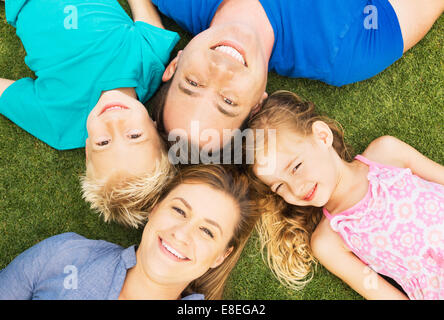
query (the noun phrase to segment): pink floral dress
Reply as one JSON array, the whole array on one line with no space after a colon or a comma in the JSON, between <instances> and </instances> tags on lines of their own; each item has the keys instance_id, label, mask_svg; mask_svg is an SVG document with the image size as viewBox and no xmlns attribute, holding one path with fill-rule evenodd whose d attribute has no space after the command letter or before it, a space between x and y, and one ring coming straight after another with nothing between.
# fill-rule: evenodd
<instances>
[{"instance_id":1,"label":"pink floral dress","mask_svg":"<svg viewBox=\"0 0 444 320\"><path fill-rule=\"evenodd\" d=\"M351 208L339 214L331 215L324 208L324 213L329 220L332 228L339 233L344 241L357 257L375 271L394 279L408 295L410 299L444 299L444 186L424 180L413 174L410 169L398 168L376 163L358 155L356 159L368 165L369 169L368 177L369 187L366 196L358 203Z\"/></svg>"}]
</instances>

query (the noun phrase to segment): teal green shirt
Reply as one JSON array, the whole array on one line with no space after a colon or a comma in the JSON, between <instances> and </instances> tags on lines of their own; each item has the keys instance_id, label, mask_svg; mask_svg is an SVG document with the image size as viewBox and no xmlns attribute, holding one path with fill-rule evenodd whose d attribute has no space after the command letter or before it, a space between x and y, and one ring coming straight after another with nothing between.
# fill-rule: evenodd
<instances>
[{"instance_id":1,"label":"teal green shirt","mask_svg":"<svg viewBox=\"0 0 444 320\"><path fill-rule=\"evenodd\" d=\"M150 98L161 83L161 78L170 55L179 38L177 33L155 27L143 22L133 22L116 0L6 0L6 20L15 27L27 53L25 62L34 73L37 79L25 78L17 81L8 88L0 98L0 113L25 130L54 148L62 150L84 147L87 136L86 123L88 115L97 102L102 91L125 87L134 87L140 101L144 103Z\"/></svg>"}]
</instances>

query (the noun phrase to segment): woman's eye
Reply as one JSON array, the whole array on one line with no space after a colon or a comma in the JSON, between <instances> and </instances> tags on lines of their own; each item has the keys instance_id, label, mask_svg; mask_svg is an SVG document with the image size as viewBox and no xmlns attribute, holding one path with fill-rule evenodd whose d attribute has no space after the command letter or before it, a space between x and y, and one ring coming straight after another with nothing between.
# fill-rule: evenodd
<instances>
[{"instance_id":1,"label":"woman's eye","mask_svg":"<svg viewBox=\"0 0 444 320\"><path fill-rule=\"evenodd\" d=\"M275 188L274 193L278 193L278 192L280 188L283 184L282 183L280 184Z\"/></svg>"},{"instance_id":2,"label":"woman's eye","mask_svg":"<svg viewBox=\"0 0 444 320\"><path fill-rule=\"evenodd\" d=\"M302 163L303 162L300 163L296 166L293 168L293 173L297 171L297 170L300 166Z\"/></svg>"},{"instance_id":3,"label":"woman's eye","mask_svg":"<svg viewBox=\"0 0 444 320\"><path fill-rule=\"evenodd\" d=\"M186 217L186 216L185 212L181 209L177 207L173 207L173 211L174 210L181 215L185 217Z\"/></svg>"},{"instance_id":4,"label":"woman's eye","mask_svg":"<svg viewBox=\"0 0 444 320\"><path fill-rule=\"evenodd\" d=\"M214 237L213 233L208 229L203 227L200 229L205 233L212 238L214 238Z\"/></svg>"},{"instance_id":5,"label":"woman's eye","mask_svg":"<svg viewBox=\"0 0 444 320\"><path fill-rule=\"evenodd\" d=\"M109 144L110 140L105 140L101 141L100 141L97 143L95 143L99 146L104 146Z\"/></svg>"}]
</instances>

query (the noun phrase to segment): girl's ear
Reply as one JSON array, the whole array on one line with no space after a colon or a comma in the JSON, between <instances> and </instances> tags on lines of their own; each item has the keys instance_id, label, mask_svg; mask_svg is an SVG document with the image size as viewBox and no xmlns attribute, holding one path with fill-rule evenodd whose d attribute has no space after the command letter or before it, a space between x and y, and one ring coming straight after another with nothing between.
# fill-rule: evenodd
<instances>
[{"instance_id":1,"label":"girl's ear","mask_svg":"<svg viewBox=\"0 0 444 320\"><path fill-rule=\"evenodd\" d=\"M233 251L234 247L230 247L225 253L219 256L211 267L211 268L215 268L219 266L231 253Z\"/></svg>"},{"instance_id":2,"label":"girl's ear","mask_svg":"<svg viewBox=\"0 0 444 320\"><path fill-rule=\"evenodd\" d=\"M333 142L333 134L328 124L323 121L318 120L313 123L312 128L312 132L317 141L321 142L324 145L328 147L332 146Z\"/></svg>"},{"instance_id":3,"label":"girl's ear","mask_svg":"<svg viewBox=\"0 0 444 320\"><path fill-rule=\"evenodd\" d=\"M162 77L162 81L165 82L169 81L173 76L177 68L177 64L179 60L182 53L182 50L180 50L175 58L169 63L164 72Z\"/></svg>"}]
</instances>

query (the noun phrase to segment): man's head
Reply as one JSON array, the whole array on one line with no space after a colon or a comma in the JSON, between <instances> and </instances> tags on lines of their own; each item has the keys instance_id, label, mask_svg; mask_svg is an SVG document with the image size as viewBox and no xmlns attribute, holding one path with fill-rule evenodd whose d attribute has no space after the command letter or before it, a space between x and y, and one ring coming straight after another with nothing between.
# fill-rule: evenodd
<instances>
[{"instance_id":1,"label":"man's head","mask_svg":"<svg viewBox=\"0 0 444 320\"><path fill-rule=\"evenodd\" d=\"M192 121L197 121L200 133L207 129L218 130L220 139L216 144L223 147L223 129L238 129L250 115L258 111L261 103L267 96L265 91L267 79L268 61L264 54L258 37L253 31L241 24L230 24L213 26L194 37L184 49L171 62L167 67L163 76L163 81L167 83L167 90L160 90L159 94L164 96L155 98L153 107L158 109L156 121L161 121L160 128L169 133L174 129L181 129L193 143L203 146L212 146L208 141L195 141L191 126Z\"/></svg>"},{"instance_id":2,"label":"man's head","mask_svg":"<svg viewBox=\"0 0 444 320\"><path fill-rule=\"evenodd\" d=\"M173 169L168 159L165 148L156 130L155 124L150 118L144 105L138 101L133 89L119 89L102 93L98 102L89 115L87 121L88 138L86 142L86 174L83 180L83 191L85 199L91 203L92 207L104 215L105 220L115 220L127 225L136 226L144 222L141 210L162 186L168 178Z\"/></svg>"}]
</instances>

